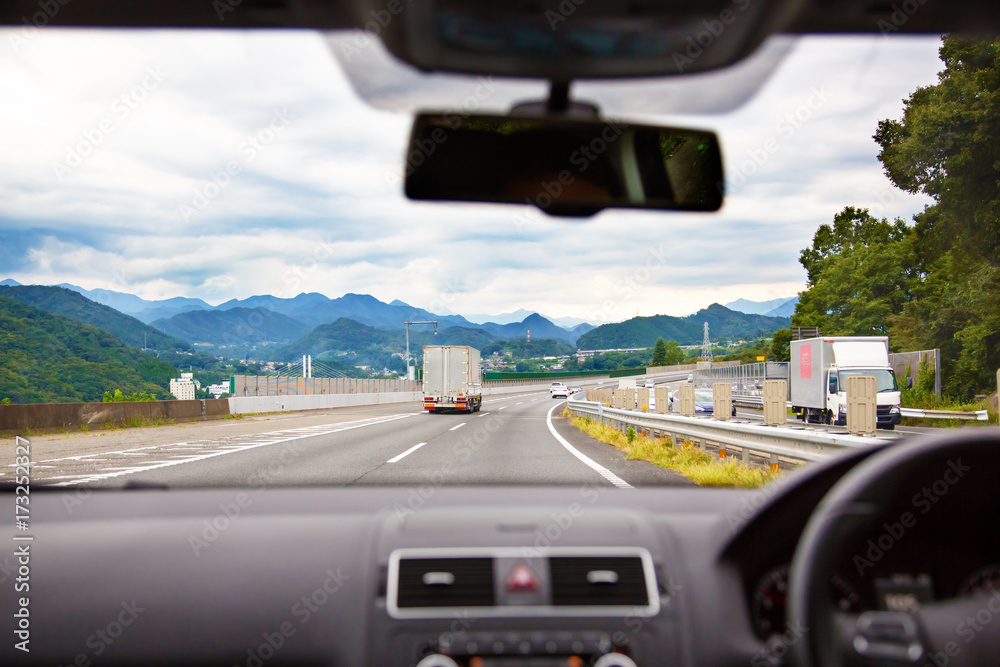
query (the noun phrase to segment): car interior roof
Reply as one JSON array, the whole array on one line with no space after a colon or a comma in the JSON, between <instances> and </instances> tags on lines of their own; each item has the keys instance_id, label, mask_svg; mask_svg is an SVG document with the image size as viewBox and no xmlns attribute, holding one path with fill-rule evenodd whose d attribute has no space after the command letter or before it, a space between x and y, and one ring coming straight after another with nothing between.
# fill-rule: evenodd
<instances>
[{"instance_id":1,"label":"car interior roof","mask_svg":"<svg viewBox=\"0 0 1000 667\"><path fill-rule=\"evenodd\" d=\"M371 19L370 13L393 3L337 0L175 0L169 3L139 2L132 0L76 0L72 2L59 2L59 10L36 25L95 27L275 28L363 29ZM771 33L809 34L814 33L938 34L948 32L976 35L1000 33L1000 4L969 0L929 3L924 0L897 3L886 0L766 0L764 13L769 18L759 26L758 43ZM648 0L626 4L611 0L590 0L588 4L608 13L646 11L706 12L706 3L693 3L689 0ZM37 0L13 0L0 4L0 24L23 25L41 9ZM558 0L524 4L524 11L537 11L548 6L558 6ZM508 6L510 11L518 11L519 7L506 2L476 0L475 6ZM902 10L906 16L905 21L892 21L893 13ZM711 0L720 10L731 3L727 0Z\"/></svg>"}]
</instances>

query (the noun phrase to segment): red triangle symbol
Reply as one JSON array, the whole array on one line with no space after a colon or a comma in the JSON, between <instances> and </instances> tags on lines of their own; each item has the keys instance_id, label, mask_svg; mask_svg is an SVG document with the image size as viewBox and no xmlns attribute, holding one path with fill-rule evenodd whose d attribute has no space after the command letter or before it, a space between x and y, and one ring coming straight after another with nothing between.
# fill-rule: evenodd
<instances>
[{"instance_id":1,"label":"red triangle symbol","mask_svg":"<svg viewBox=\"0 0 1000 667\"><path fill-rule=\"evenodd\" d=\"M527 566L522 564L515 567L508 576L505 585L507 591L534 591L538 590L539 586L537 579L531 569Z\"/></svg>"}]
</instances>

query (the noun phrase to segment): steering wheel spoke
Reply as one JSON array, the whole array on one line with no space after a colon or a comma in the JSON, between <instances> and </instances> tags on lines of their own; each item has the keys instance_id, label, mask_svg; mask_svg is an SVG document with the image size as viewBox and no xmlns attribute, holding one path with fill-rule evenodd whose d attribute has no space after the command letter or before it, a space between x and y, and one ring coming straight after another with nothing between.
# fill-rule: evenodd
<instances>
[{"instance_id":1,"label":"steering wheel spoke","mask_svg":"<svg viewBox=\"0 0 1000 667\"><path fill-rule=\"evenodd\" d=\"M842 636L849 641L849 646L845 646L847 656L852 654L859 659L858 664L909 664L916 663L924 656L924 644L919 622L910 613L886 611L869 611L853 617L853 627L850 626L851 620L847 620L842 627Z\"/></svg>"}]
</instances>

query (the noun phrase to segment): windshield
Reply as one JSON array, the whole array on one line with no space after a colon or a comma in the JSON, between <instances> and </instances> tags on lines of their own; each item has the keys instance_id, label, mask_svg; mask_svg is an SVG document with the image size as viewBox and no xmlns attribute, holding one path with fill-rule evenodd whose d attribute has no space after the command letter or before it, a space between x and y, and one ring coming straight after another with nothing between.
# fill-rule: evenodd
<instances>
[{"instance_id":1,"label":"windshield","mask_svg":"<svg viewBox=\"0 0 1000 667\"><path fill-rule=\"evenodd\" d=\"M348 66L379 43L308 31L36 30L0 30L0 144L0 428L7 439L31 437L40 462L38 483L99 486L148 481L170 485L527 484L576 483L595 473L572 450L604 465L626 486L667 483L668 476L629 476L625 458L640 456L588 427L606 407L653 415L670 410L659 389L674 393L703 367L723 369L790 361L790 340L802 336L887 335L892 352L916 354L896 368L933 394L934 358L943 370L943 399L970 399L989 388L997 346L994 232L939 226L933 213L955 165L918 162L964 142L919 150L913 145L939 135L922 125L929 102L909 96L947 83L977 85L939 74L977 47L925 37L856 36L781 38L735 94L685 103L685 76L665 81L597 81L575 84L570 94L606 106L609 118L717 132L725 167L723 207L710 213L606 210L590 217L555 218L530 205L418 202L405 198L404 183L416 155L408 144L415 109L432 107L471 118L547 94L547 83L423 73L397 63L407 76L382 80L376 71ZM738 417L748 424L762 421L763 372L747 387ZM990 188L952 205L942 220L979 220L963 202L996 201ZM808 460L789 459L778 472L761 463L751 485L764 484ZM973 136L990 115L940 121ZM880 392L897 390L894 374L876 370ZM713 79L698 74L689 91L710 91ZM919 322L950 303L933 331ZM718 465L716 450L705 450L704 466ZM651 439L647 426L619 424ZM673 464L646 457L651 470ZM987 49L968 62L997 57Z\"/></svg>"},{"instance_id":2,"label":"windshield","mask_svg":"<svg viewBox=\"0 0 1000 667\"><path fill-rule=\"evenodd\" d=\"M711 403L713 400L713 394L711 390L705 390L699 389L695 391L695 400L698 402L707 402Z\"/></svg>"},{"instance_id":3,"label":"windshield","mask_svg":"<svg viewBox=\"0 0 1000 667\"><path fill-rule=\"evenodd\" d=\"M899 390L895 375L892 370L880 369L858 369L856 370L841 370L838 372L839 380L839 386L846 391L847 383L847 377L851 376L868 375L876 377L877 389L878 393L889 392L894 392Z\"/></svg>"}]
</instances>

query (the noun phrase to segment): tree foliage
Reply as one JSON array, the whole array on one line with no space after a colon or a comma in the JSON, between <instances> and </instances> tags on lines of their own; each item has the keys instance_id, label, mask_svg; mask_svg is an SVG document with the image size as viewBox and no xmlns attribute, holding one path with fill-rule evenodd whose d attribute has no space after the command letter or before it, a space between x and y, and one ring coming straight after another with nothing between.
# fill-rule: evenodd
<instances>
[{"instance_id":1,"label":"tree foliage","mask_svg":"<svg viewBox=\"0 0 1000 667\"><path fill-rule=\"evenodd\" d=\"M666 345L663 338L659 337L654 345L653 354L650 363L651 366L659 366L666 365Z\"/></svg>"},{"instance_id":2,"label":"tree foliage","mask_svg":"<svg viewBox=\"0 0 1000 667\"><path fill-rule=\"evenodd\" d=\"M892 315L900 313L904 304L910 300L914 279L919 277L914 265L910 229L900 220L891 223L884 219L876 219L866 210L848 206L836 215L832 225L821 225L814 236L813 245L800 253L800 262L807 269L809 288L801 294L792 323L797 326L818 326L823 335L887 335Z\"/></svg>"},{"instance_id":3,"label":"tree foliage","mask_svg":"<svg viewBox=\"0 0 1000 667\"><path fill-rule=\"evenodd\" d=\"M792 339L792 332L790 328L777 330L774 334L771 343L771 353L775 361L784 362L790 361L790 343Z\"/></svg>"},{"instance_id":4,"label":"tree foliage","mask_svg":"<svg viewBox=\"0 0 1000 667\"><path fill-rule=\"evenodd\" d=\"M819 326L824 335L888 333L893 349L942 349L944 393L963 400L991 387L995 371L1000 365L1000 40L978 41L946 36L939 51L944 66L935 85L919 88L904 101L903 118L880 120L874 138L881 148L878 157L891 181L904 191L929 195L935 201L915 216L913 226L872 218L867 211L846 207L831 225L823 225L799 259L808 272L809 289L801 295L792 324Z\"/></svg>"},{"instance_id":5,"label":"tree foliage","mask_svg":"<svg viewBox=\"0 0 1000 667\"><path fill-rule=\"evenodd\" d=\"M112 391L106 391L103 395L102 402L143 402L156 400L156 394L150 394L144 391L140 392L134 392L130 394L125 394L119 388Z\"/></svg>"},{"instance_id":6,"label":"tree foliage","mask_svg":"<svg viewBox=\"0 0 1000 667\"><path fill-rule=\"evenodd\" d=\"M168 389L159 383L161 378L176 376L173 367L124 344L121 340L103 330L0 296L0 391L17 403L100 401L108 388L115 387L129 393L142 392L166 394Z\"/></svg>"}]
</instances>

